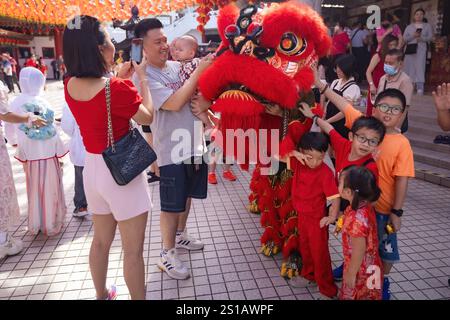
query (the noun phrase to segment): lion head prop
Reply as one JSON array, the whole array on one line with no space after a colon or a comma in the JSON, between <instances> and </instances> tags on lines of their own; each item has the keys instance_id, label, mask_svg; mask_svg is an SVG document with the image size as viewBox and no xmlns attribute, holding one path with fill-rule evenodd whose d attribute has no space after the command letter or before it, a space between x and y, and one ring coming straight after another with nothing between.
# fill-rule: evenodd
<instances>
[{"instance_id":1,"label":"lion head prop","mask_svg":"<svg viewBox=\"0 0 450 320\"><path fill-rule=\"evenodd\" d=\"M331 41L321 17L310 7L292 2L279 4L270 4L262 10L253 5L240 10L233 4L224 7L220 10L218 18L218 28L222 43L217 53L217 57L212 66L205 71L199 82L200 91L205 98L214 102L211 109L221 113L221 121L222 131L229 129L281 129L281 118L265 113L267 105L277 105L283 110L293 110L305 94L310 93L314 78L310 66L317 62L318 58L327 54L331 45Z\"/></svg>"}]
</instances>

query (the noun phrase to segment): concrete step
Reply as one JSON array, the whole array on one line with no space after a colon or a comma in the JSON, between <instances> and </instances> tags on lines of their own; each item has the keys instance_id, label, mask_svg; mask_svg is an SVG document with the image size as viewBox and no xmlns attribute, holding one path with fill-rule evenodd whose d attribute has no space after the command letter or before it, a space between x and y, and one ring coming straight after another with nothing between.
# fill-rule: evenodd
<instances>
[{"instance_id":1,"label":"concrete step","mask_svg":"<svg viewBox=\"0 0 450 320\"><path fill-rule=\"evenodd\" d=\"M419 134L425 138L427 138L431 140L431 141L438 135L443 135L446 133L437 126L433 126L429 124L418 123L418 122L413 121L409 121L409 124L408 133L410 132L415 134Z\"/></svg>"},{"instance_id":2,"label":"concrete step","mask_svg":"<svg viewBox=\"0 0 450 320\"><path fill-rule=\"evenodd\" d=\"M433 142L435 135L431 136L423 134L423 132L420 132L420 133L409 130L405 135L409 139L412 146L414 147L418 147L433 151L436 151L446 153L450 158L450 145L441 144L437 144L433 143Z\"/></svg>"},{"instance_id":3,"label":"concrete step","mask_svg":"<svg viewBox=\"0 0 450 320\"><path fill-rule=\"evenodd\" d=\"M450 170L450 153L446 152L433 151L428 149L415 146L412 147L414 153L414 157L415 161L421 162L429 165Z\"/></svg>"},{"instance_id":4,"label":"concrete step","mask_svg":"<svg viewBox=\"0 0 450 320\"><path fill-rule=\"evenodd\" d=\"M421 114L414 114L414 111L410 111L408 114L408 120L409 120L415 123L418 123L430 125L436 128L440 128L439 127L437 123L437 116L433 117L427 115Z\"/></svg>"},{"instance_id":5,"label":"concrete step","mask_svg":"<svg viewBox=\"0 0 450 320\"><path fill-rule=\"evenodd\" d=\"M428 165L419 161L415 161L415 170L416 178L418 179L427 181L431 183L443 186L450 188L450 170L433 166Z\"/></svg>"}]
</instances>

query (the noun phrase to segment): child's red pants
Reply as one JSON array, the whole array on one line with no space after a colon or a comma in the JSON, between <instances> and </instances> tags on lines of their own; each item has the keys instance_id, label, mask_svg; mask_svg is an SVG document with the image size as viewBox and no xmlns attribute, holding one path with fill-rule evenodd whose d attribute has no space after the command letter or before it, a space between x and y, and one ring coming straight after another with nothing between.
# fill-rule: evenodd
<instances>
[{"instance_id":1,"label":"child's red pants","mask_svg":"<svg viewBox=\"0 0 450 320\"><path fill-rule=\"evenodd\" d=\"M311 281L315 281L317 284L320 292L327 297L336 297L338 290L333 278L331 261L328 244L328 240L329 236L328 231L328 227L320 228L320 218L314 218L300 214L298 215L299 237L299 246L303 264L301 272L301 276Z\"/></svg>"}]
</instances>

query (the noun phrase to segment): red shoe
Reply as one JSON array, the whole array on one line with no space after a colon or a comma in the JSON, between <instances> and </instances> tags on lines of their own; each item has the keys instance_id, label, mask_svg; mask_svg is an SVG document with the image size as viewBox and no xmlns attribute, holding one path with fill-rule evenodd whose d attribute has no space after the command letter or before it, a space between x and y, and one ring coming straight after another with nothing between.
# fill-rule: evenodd
<instances>
[{"instance_id":1,"label":"red shoe","mask_svg":"<svg viewBox=\"0 0 450 320\"><path fill-rule=\"evenodd\" d=\"M237 178L236 177L231 170L227 170L229 171L224 171L223 174L224 179L228 180L229 181L235 181Z\"/></svg>"},{"instance_id":2,"label":"red shoe","mask_svg":"<svg viewBox=\"0 0 450 320\"><path fill-rule=\"evenodd\" d=\"M217 184L217 178L215 173L214 172L210 172L208 175L208 182L211 184Z\"/></svg>"}]
</instances>

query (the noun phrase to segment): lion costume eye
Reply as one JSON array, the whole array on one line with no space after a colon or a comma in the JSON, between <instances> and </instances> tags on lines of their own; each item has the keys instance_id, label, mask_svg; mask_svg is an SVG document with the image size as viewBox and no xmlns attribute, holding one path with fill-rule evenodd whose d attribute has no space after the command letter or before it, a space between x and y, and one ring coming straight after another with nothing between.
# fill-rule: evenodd
<instances>
[{"instance_id":1,"label":"lion costume eye","mask_svg":"<svg viewBox=\"0 0 450 320\"><path fill-rule=\"evenodd\" d=\"M298 38L294 33L289 32L284 34L283 35L277 50L281 52L281 53L289 56L298 55L299 55L305 51L307 46L306 40L302 38Z\"/></svg>"}]
</instances>

